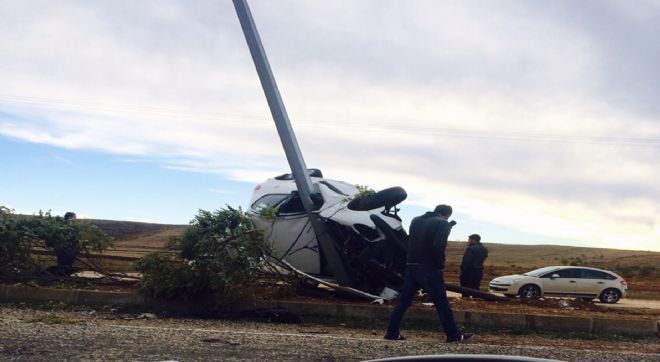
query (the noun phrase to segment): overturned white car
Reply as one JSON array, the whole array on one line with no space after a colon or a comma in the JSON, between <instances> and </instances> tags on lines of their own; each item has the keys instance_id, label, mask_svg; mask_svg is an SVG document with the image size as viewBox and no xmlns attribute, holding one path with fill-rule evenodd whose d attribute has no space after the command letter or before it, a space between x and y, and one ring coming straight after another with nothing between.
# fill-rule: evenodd
<instances>
[{"instance_id":1,"label":"overturned white car","mask_svg":"<svg viewBox=\"0 0 660 362\"><path fill-rule=\"evenodd\" d=\"M405 267L407 244L407 235L402 227L396 206L408 196L402 187L394 187L373 193L362 192L358 186L340 181L325 179L317 168L308 170L314 190L313 200L315 205L314 213L318 214L337 247L342 263L350 280L347 286L375 295L382 295L389 290L399 289ZM324 252L303 206L292 174L282 174L256 186L250 204L250 212L257 227L265 232L273 247L275 256L283 260L304 273L324 277L333 277L333 272L329 266L328 253ZM270 210L270 214L263 211Z\"/></svg>"}]
</instances>

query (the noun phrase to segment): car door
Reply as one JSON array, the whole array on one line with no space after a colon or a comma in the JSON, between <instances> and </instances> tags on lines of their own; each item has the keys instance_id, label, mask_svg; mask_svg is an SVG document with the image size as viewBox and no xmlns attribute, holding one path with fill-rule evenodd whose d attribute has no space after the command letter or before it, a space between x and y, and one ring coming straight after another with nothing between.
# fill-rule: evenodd
<instances>
[{"instance_id":1,"label":"car door","mask_svg":"<svg viewBox=\"0 0 660 362\"><path fill-rule=\"evenodd\" d=\"M575 268L567 268L548 273L543 276L543 293L546 295L573 295L576 291L577 280L580 276L580 270Z\"/></svg>"},{"instance_id":2,"label":"car door","mask_svg":"<svg viewBox=\"0 0 660 362\"><path fill-rule=\"evenodd\" d=\"M591 297L597 297L600 293L606 286L606 282L608 279L608 274L601 271L589 269L580 269L580 277L577 282L575 291L578 296Z\"/></svg>"},{"instance_id":3,"label":"car door","mask_svg":"<svg viewBox=\"0 0 660 362\"><path fill-rule=\"evenodd\" d=\"M255 218L253 221L258 228L265 231L265 235L272 247L273 255L288 262L305 273L319 274L321 270L321 264L316 235L302 204L297 191L290 194L269 194L255 201L251 207L253 211L258 213L261 208L270 207L276 209L276 214L273 219Z\"/></svg>"}]
</instances>

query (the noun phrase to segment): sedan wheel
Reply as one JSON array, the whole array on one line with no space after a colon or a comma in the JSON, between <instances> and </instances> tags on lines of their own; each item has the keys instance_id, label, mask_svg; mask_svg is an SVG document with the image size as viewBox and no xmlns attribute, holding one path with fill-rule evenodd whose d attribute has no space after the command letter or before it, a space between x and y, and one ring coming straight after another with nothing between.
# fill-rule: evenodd
<instances>
[{"instance_id":1,"label":"sedan wheel","mask_svg":"<svg viewBox=\"0 0 660 362\"><path fill-rule=\"evenodd\" d=\"M520 288L519 293L519 294L521 298L530 299L535 299L540 298L541 294L540 288L535 285L529 284Z\"/></svg>"},{"instance_id":2,"label":"sedan wheel","mask_svg":"<svg viewBox=\"0 0 660 362\"><path fill-rule=\"evenodd\" d=\"M612 304L617 303L621 296L621 294L617 289L609 288L611 289L607 289L602 292L599 298L603 303Z\"/></svg>"}]
</instances>

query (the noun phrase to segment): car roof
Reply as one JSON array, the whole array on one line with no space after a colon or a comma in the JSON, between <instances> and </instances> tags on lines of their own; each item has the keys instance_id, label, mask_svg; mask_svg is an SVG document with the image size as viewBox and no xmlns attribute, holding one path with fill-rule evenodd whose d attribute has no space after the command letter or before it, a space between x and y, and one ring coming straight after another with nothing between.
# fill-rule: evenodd
<instances>
[{"instance_id":1,"label":"car roof","mask_svg":"<svg viewBox=\"0 0 660 362\"><path fill-rule=\"evenodd\" d=\"M608 270L590 267L582 266L577 266L564 265L560 266L550 266L547 268L557 268L557 270L570 269L568 268L579 269L583 269L599 271L609 273L618 276L617 274L613 272Z\"/></svg>"},{"instance_id":2,"label":"car roof","mask_svg":"<svg viewBox=\"0 0 660 362\"><path fill-rule=\"evenodd\" d=\"M553 268L562 269L574 268L583 269L587 269L603 271L608 271L606 270L597 268L582 266L575 266L567 265L564 265L560 266L548 266Z\"/></svg>"}]
</instances>

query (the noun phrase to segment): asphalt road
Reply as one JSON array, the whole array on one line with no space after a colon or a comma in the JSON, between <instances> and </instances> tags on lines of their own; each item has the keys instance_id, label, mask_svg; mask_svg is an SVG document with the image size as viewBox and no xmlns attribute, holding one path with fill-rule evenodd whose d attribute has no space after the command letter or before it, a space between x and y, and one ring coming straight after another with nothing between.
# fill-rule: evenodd
<instances>
[{"instance_id":1,"label":"asphalt road","mask_svg":"<svg viewBox=\"0 0 660 362\"><path fill-rule=\"evenodd\" d=\"M479 335L472 343L448 344L443 342L437 332L412 332L407 341L386 341L381 338L382 327L370 328L366 325L359 328L352 328L341 325L286 325L244 321L238 322L211 320L160 318L150 315L124 314L86 310L58 312L0 306L0 361L23 360L28 361L77 360L189 361L202 360L260 360L349 361L409 355L444 354L490 354L524 356L571 361L660 361L660 349L656 338L639 341L594 341L528 336Z\"/></svg>"}]
</instances>

